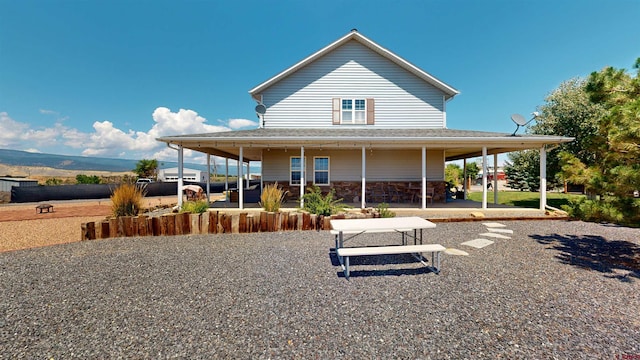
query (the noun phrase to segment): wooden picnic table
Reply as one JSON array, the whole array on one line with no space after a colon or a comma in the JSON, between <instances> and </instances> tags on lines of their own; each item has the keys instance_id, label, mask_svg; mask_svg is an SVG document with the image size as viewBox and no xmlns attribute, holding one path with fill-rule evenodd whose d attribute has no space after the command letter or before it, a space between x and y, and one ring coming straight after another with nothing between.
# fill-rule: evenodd
<instances>
[{"instance_id":1,"label":"wooden picnic table","mask_svg":"<svg viewBox=\"0 0 640 360\"><path fill-rule=\"evenodd\" d=\"M52 212L53 212L53 205L49 204L40 204L36 206L36 213L42 213L46 210L47 213Z\"/></svg>"}]
</instances>

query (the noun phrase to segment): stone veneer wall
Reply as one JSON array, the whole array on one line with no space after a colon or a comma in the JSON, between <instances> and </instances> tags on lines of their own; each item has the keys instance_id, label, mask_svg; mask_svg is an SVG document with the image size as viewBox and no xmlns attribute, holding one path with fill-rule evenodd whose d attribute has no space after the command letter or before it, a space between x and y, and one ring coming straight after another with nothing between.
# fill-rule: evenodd
<instances>
[{"instance_id":1,"label":"stone veneer wall","mask_svg":"<svg viewBox=\"0 0 640 360\"><path fill-rule=\"evenodd\" d=\"M372 203L384 202L389 203L411 203L413 200L417 205L420 201L416 195L421 193L421 182L408 182L396 181L394 182L366 182L366 189L368 197L367 202ZM341 198L347 203L360 203L361 182L338 182L331 182L331 186L321 186L322 193L328 193L332 187L335 190L337 198ZM445 203L446 199L446 183L443 181L427 181L427 187L434 187L434 196L433 201ZM287 183L277 183L284 191L289 191L288 200L295 200L299 198L300 186L292 186ZM387 195L386 200L382 201L381 197L377 197L376 189L383 188ZM314 186L309 181L307 187ZM397 189L397 193L391 189ZM269 182L265 182L265 187Z\"/></svg>"}]
</instances>

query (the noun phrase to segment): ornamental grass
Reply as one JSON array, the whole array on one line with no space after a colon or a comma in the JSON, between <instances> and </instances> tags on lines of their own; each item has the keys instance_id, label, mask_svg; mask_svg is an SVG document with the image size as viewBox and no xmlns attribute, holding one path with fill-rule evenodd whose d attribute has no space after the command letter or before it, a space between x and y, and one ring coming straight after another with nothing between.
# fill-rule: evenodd
<instances>
[{"instance_id":1,"label":"ornamental grass","mask_svg":"<svg viewBox=\"0 0 640 360\"><path fill-rule=\"evenodd\" d=\"M112 213L114 217L123 216L134 216L138 214L142 208L143 200L145 193L143 189L131 184L124 183L116 188L115 189L110 197L112 204Z\"/></svg>"}]
</instances>

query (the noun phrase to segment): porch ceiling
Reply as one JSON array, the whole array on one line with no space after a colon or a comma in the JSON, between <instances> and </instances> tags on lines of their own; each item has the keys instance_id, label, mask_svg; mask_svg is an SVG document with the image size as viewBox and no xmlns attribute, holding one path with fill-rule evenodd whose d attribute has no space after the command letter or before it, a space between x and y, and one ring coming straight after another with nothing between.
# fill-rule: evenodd
<instances>
[{"instance_id":1,"label":"porch ceiling","mask_svg":"<svg viewBox=\"0 0 640 360\"><path fill-rule=\"evenodd\" d=\"M294 151L303 146L307 149L319 148L326 149L358 149L364 147L374 149L420 149L425 146L428 150L444 150L447 161L480 156L485 145L489 155L527 149L538 149L543 146L571 142L573 138L556 136L532 135L523 135L511 136L511 134L447 129L369 129L340 127L339 129L260 129L163 137L156 140L169 144L181 145L185 148L204 153L238 160L240 147L243 147L243 159L253 161L260 161L262 149L290 149Z\"/></svg>"}]
</instances>

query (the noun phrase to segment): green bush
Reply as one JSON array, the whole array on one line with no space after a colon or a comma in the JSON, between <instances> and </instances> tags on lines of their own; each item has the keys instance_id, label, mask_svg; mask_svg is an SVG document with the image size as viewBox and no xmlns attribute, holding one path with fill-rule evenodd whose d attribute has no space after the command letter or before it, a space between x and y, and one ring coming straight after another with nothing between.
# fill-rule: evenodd
<instances>
[{"instance_id":1,"label":"green bush","mask_svg":"<svg viewBox=\"0 0 640 360\"><path fill-rule=\"evenodd\" d=\"M345 209L346 205L342 204L343 199L334 199L335 194L335 190L333 189L325 195L322 194L321 189L317 186L313 186L313 188L308 189L307 193L303 195L304 203L303 209L314 214L328 216L339 212Z\"/></svg>"},{"instance_id":2,"label":"green bush","mask_svg":"<svg viewBox=\"0 0 640 360\"><path fill-rule=\"evenodd\" d=\"M110 197L112 204L112 214L115 216L136 216L142 208L143 200L145 194L143 190L131 184L120 184L112 193Z\"/></svg>"},{"instance_id":3,"label":"green bush","mask_svg":"<svg viewBox=\"0 0 640 360\"><path fill-rule=\"evenodd\" d=\"M568 205L563 205L561 209L566 210L570 217L590 222L607 222L624 225L638 227L640 222L640 204L632 199L619 199L615 198L599 200L590 200L582 198L575 200L571 200Z\"/></svg>"},{"instance_id":4,"label":"green bush","mask_svg":"<svg viewBox=\"0 0 640 360\"><path fill-rule=\"evenodd\" d=\"M376 209L381 218L391 218L396 216L396 214L388 209L389 205L388 204L383 202L384 203L379 203Z\"/></svg>"},{"instance_id":5,"label":"green bush","mask_svg":"<svg viewBox=\"0 0 640 360\"><path fill-rule=\"evenodd\" d=\"M260 199L260 205L268 212L278 212L283 202L284 198L284 194L282 190L278 186L277 181L276 183L265 186L262 192Z\"/></svg>"},{"instance_id":6,"label":"green bush","mask_svg":"<svg viewBox=\"0 0 640 360\"><path fill-rule=\"evenodd\" d=\"M199 214L208 211L209 205L206 201L202 200L197 200L199 201L187 201L183 203L181 210L181 212L195 213Z\"/></svg>"}]
</instances>

